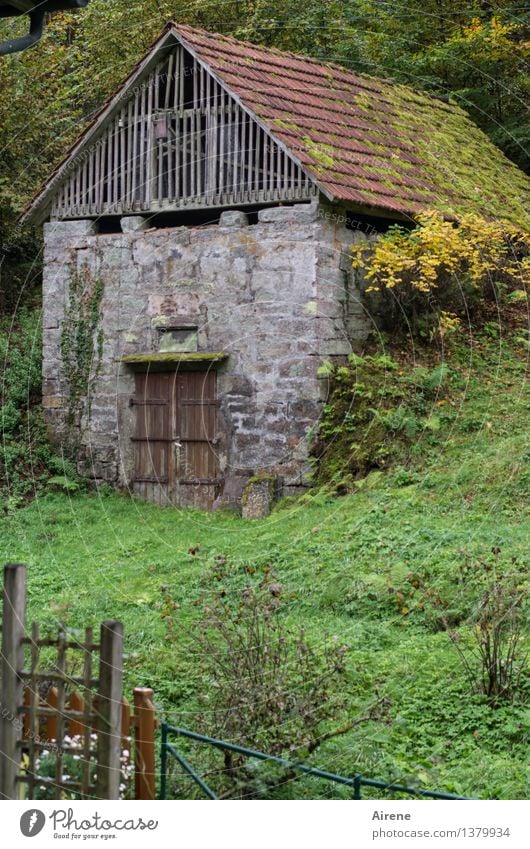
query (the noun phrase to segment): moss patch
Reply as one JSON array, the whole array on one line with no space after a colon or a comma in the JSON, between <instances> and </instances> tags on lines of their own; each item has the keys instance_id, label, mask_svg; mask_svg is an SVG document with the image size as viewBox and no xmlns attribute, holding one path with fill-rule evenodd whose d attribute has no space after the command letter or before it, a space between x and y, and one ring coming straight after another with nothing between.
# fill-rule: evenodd
<instances>
[{"instance_id":1,"label":"moss patch","mask_svg":"<svg viewBox=\"0 0 530 849\"><path fill-rule=\"evenodd\" d=\"M152 353L128 355L118 359L118 362L132 365L137 364L162 363L213 363L222 361L228 357L227 352L194 352L190 353L176 352L159 352Z\"/></svg>"}]
</instances>

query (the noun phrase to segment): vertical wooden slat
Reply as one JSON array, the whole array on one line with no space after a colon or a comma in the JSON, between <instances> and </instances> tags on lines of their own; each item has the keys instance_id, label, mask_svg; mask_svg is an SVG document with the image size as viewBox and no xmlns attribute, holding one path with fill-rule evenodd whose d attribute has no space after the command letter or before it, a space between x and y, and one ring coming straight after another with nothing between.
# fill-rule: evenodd
<instances>
[{"instance_id":1,"label":"vertical wooden slat","mask_svg":"<svg viewBox=\"0 0 530 849\"><path fill-rule=\"evenodd\" d=\"M65 704L65 682L64 678L65 674L66 658L66 633L61 629L58 634L57 649L57 657L56 666L59 678L57 688L57 729L56 733L57 751L55 769L55 783L57 787L61 787L63 780L63 758L62 749L63 745L65 724L64 720Z\"/></svg>"},{"instance_id":2,"label":"vertical wooden slat","mask_svg":"<svg viewBox=\"0 0 530 849\"><path fill-rule=\"evenodd\" d=\"M198 109L199 105L198 82L197 65L197 61L195 57L193 57L193 64L192 68L193 78L192 82L193 86L193 108L194 110Z\"/></svg>"},{"instance_id":3,"label":"vertical wooden slat","mask_svg":"<svg viewBox=\"0 0 530 849\"><path fill-rule=\"evenodd\" d=\"M247 200L251 200L253 193L253 168L252 166L254 154L254 137L255 125L254 121L250 120L249 121L248 153L247 156Z\"/></svg>"},{"instance_id":4,"label":"vertical wooden slat","mask_svg":"<svg viewBox=\"0 0 530 849\"><path fill-rule=\"evenodd\" d=\"M181 49L179 44L175 51L175 66L174 77L173 100L173 108L178 111L179 105L179 90L180 68L180 61Z\"/></svg>"},{"instance_id":5,"label":"vertical wooden slat","mask_svg":"<svg viewBox=\"0 0 530 849\"><path fill-rule=\"evenodd\" d=\"M205 157L205 201L208 205L211 201L212 183L213 178L212 165L212 147L213 117L210 109L206 112Z\"/></svg>"},{"instance_id":6,"label":"vertical wooden slat","mask_svg":"<svg viewBox=\"0 0 530 849\"><path fill-rule=\"evenodd\" d=\"M81 202L81 168L78 164L74 172L73 185L74 191L73 198L71 204L74 213L78 214L82 211L80 210Z\"/></svg>"},{"instance_id":7,"label":"vertical wooden slat","mask_svg":"<svg viewBox=\"0 0 530 849\"><path fill-rule=\"evenodd\" d=\"M146 189L145 187L146 171L146 116L147 88L145 82L142 86L140 107L139 111L140 127L140 148L138 168L138 184L137 191L139 204L139 208L143 208Z\"/></svg>"},{"instance_id":8,"label":"vertical wooden slat","mask_svg":"<svg viewBox=\"0 0 530 849\"><path fill-rule=\"evenodd\" d=\"M127 178L126 142L126 135L127 131L125 114L125 107L122 107L120 114L120 123L121 121L120 134L119 166L119 171L121 179L120 184L119 208L122 212L126 204L127 188L126 184Z\"/></svg>"},{"instance_id":9,"label":"vertical wooden slat","mask_svg":"<svg viewBox=\"0 0 530 849\"><path fill-rule=\"evenodd\" d=\"M166 87L165 91L164 104L165 111L169 109L171 89L172 85L173 64L175 59L175 51L172 51L169 56L167 66Z\"/></svg>"},{"instance_id":10,"label":"vertical wooden slat","mask_svg":"<svg viewBox=\"0 0 530 849\"><path fill-rule=\"evenodd\" d=\"M82 172L81 193L80 206L80 210L81 214L86 214L87 210L88 177L88 165L87 158L84 154L81 168Z\"/></svg>"},{"instance_id":11,"label":"vertical wooden slat","mask_svg":"<svg viewBox=\"0 0 530 849\"><path fill-rule=\"evenodd\" d=\"M213 119L212 130L212 149L211 153L212 159L212 200L214 200L218 192L218 158L219 136L218 92L218 86L216 81L212 79L212 115Z\"/></svg>"},{"instance_id":12,"label":"vertical wooden slat","mask_svg":"<svg viewBox=\"0 0 530 849\"><path fill-rule=\"evenodd\" d=\"M168 186L167 195L170 202L174 199L175 195L174 190L174 157L176 141L176 136L172 136L171 131L174 126L177 131L177 123L178 119L168 113L167 118L168 135L167 152L167 176Z\"/></svg>"},{"instance_id":13,"label":"vertical wooden slat","mask_svg":"<svg viewBox=\"0 0 530 849\"><path fill-rule=\"evenodd\" d=\"M122 741L122 747L126 749L131 730L131 707L126 697L122 697L121 727Z\"/></svg>"},{"instance_id":14,"label":"vertical wooden slat","mask_svg":"<svg viewBox=\"0 0 530 849\"><path fill-rule=\"evenodd\" d=\"M246 166L247 156L247 151L246 147L247 143L246 129L247 121L247 117L246 113L242 112L241 117L241 140L240 163L240 189L241 199L244 199L245 185Z\"/></svg>"},{"instance_id":15,"label":"vertical wooden slat","mask_svg":"<svg viewBox=\"0 0 530 849\"><path fill-rule=\"evenodd\" d=\"M154 72L154 82L153 109L154 114L159 111L159 96L160 74L160 65L157 65Z\"/></svg>"},{"instance_id":16,"label":"vertical wooden slat","mask_svg":"<svg viewBox=\"0 0 530 849\"><path fill-rule=\"evenodd\" d=\"M118 210L120 192L120 136L119 117L116 117L113 123L114 128L113 141L113 210L116 211Z\"/></svg>"},{"instance_id":17,"label":"vertical wooden slat","mask_svg":"<svg viewBox=\"0 0 530 849\"><path fill-rule=\"evenodd\" d=\"M89 153L88 166L88 197L87 201L88 205L88 213L93 215L94 209L94 170L96 150L93 146Z\"/></svg>"},{"instance_id":18,"label":"vertical wooden slat","mask_svg":"<svg viewBox=\"0 0 530 849\"><path fill-rule=\"evenodd\" d=\"M225 190L224 169L225 171L225 155L226 133L226 118L224 105L225 103L225 95L224 90L220 86L219 91L219 121L220 125L219 132L218 170L219 177L218 175L219 197L223 194Z\"/></svg>"},{"instance_id":19,"label":"vertical wooden slat","mask_svg":"<svg viewBox=\"0 0 530 849\"><path fill-rule=\"evenodd\" d=\"M100 642L100 662L98 712L98 745L97 796L101 799L118 799L120 779L122 675L123 649L123 627L121 623L111 620L102 623Z\"/></svg>"},{"instance_id":20,"label":"vertical wooden slat","mask_svg":"<svg viewBox=\"0 0 530 849\"><path fill-rule=\"evenodd\" d=\"M133 134L133 101L131 97L127 105L127 124L126 163L125 167L126 171L125 194L123 201L123 205L125 209L130 210L132 206L132 175L134 163L134 153L132 144Z\"/></svg>"},{"instance_id":21,"label":"vertical wooden slat","mask_svg":"<svg viewBox=\"0 0 530 849\"><path fill-rule=\"evenodd\" d=\"M39 732L38 708L39 706L39 690L36 675L39 657L39 649L38 645L39 635L39 624L33 621L31 631L30 674L30 682L29 686L30 692L29 733L28 750L28 758L29 762L28 771L28 798L33 800L34 796L36 765L36 757L35 742Z\"/></svg>"},{"instance_id":22,"label":"vertical wooden slat","mask_svg":"<svg viewBox=\"0 0 530 849\"><path fill-rule=\"evenodd\" d=\"M256 127L255 162L255 173L254 182L256 197L258 200L260 188L260 157L261 141L262 131L258 124Z\"/></svg>"},{"instance_id":23,"label":"vertical wooden slat","mask_svg":"<svg viewBox=\"0 0 530 849\"><path fill-rule=\"evenodd\" d=\"M212 80L209 72L206 76L206 109L208 112L211 111L211 88Z\"/></svg>"},{"instance_id":24,"label":"vertical wooden slat","mask_svg":"<svg viewBox=\"0 0 530 849\"><path fill-rule=\"evenodd\" d=\"M232 191L232 183L233 177L232 173L234 165L234 130L232 121L233 117L232 112L232 98L227 94L226 103L225 123L226 125L226 139L225 162L226 178L225 187L227 202L230 202L230 194ZM232 204L234 200L232 196L231 200Z\"/></svg>"},{"instance_id":25,"label":"vertical wooden slat","mask_svg":"<svg viewBox=\"0 0 530 849\"><path fill-rule=\"evenodd\" d=\"M302 171L300 167L301 166L297 166L297 197L301 197L302 195Z\"/></svg>"},{"instance_id":26,"label":"vertical wooden slat","mask_svg":"<svg viewBox=\"0 0 530 849\"><path fill-rule=\"evenodd\" d=\"M197 167L196 140L196 110L194 109L190 115L190 192L190 196L195 200L197 193L196 177Z\"/></svg>"},{"instance_id":27,"label":"vertical wooden slat","mask_svg":"<svg viewBox=\"0 0 530 849\"><path fill-rule=\"evenodd\" d=\"M197 198L200 203L202 203L204 190L203 179L203 124L204 120L203 115L203 110L199 109L196 116L196 148L197 170Z\"/></svg>"},{"instance_id":28,"label":"vertical wooden slat","mask_svg":"<svg viewBox=\"0 0 530 849\"><path fill-rule=\"evenodd\" d=\"M269 149L270 149L269 181L269 190L270 198L273 199L274 197L274 190L275 168L275 145L272 139L270 139Z\"/></svg>"},{"instance_id":29,"label":"vertical wooden slat","mask_svg":"<svg viewBox=\"0 0 530 849\"><path fill-rule=\"evenodd\" d=\"M188 115L184 112L183 112L181 124L182 128L181 147L182 166L181 173L181 196L185 204L188 196L188 127Z\"/></svg>"},{"instance_id":30,"label":"vertical wooden slat","mask_svg":"<svg viewBox=\"0 0 530 849\"><path fill-rule=\"evenodd\" d=\"M68 709L77 712L84 713L84 709L85 705L82 696L77 692L72 692L68 698L67 703ZM84 733L84 725L82 719L70 719L68 722L68 732L69 736L82 736Z\"/></svg>"},{"instance_id":31,"label":"vertical wooden slat","mask_svg":"<svg viewBox=\"0 0 530 849\"><path fill-rule=\"evenodd\" d=\"M113 166L112 155L112 125L108 126L106 134L106 153L107 165L106 172L107 170L106 180L107 184L106 188L107 210L110 211L112 204L112 170Z\"/></svg>"},{"instance_id":32,"label":"vertical wooden slat","mask_svg":"<svg viewBox=\"0 0 530 849\"><path fill-rule=\"evenodd\" d=\"M133 127L132 140L131 163L131 207L133 210L136 199L137 189L137 169L139 162L138 158L139 156L139 110L140 92L136 92L135 97L133 111Z\"/></svg>"},{"instance_id":33,"label":"vertical wooden slat","mask_svg":"<svg viewBox=\"0 0 530 849\"><path fill-rule=\"evenodd\" d=\"M31 687L28 685L23 688L23 704L28 710L24 712L23 716L22 729L22 736L23 740L29 739L30 731L30 720L29 709L31 704L32 695L31 694Z\"/></svg>"},{"instance_id":34,"label":"vertical wooden slat","mask_svg":"<svg viewBox=\"0 0 530 849\"><path fill-rule=\"evenodd\" d=\"M156 197L160 203L163 196L163 168L164 146L162 138L156 138L157 124L159 119L155 114L155 123L153 129L155 132L153 137L154 153L154 160L156 160L157 165L155 173L156 179L153 180L154 191L156 191ZM167 122L167 116L164 116L164 120ZM153 198L155 195L153 191Z\"/></svg>"},{"instance_id":35,"label":"vertical wooden slat","mask_svg":"<svg viewBox=\"0 0 530 849\"><path fill-rule=\"evenodd\" d=\"M147 146L146 155L146 182L144 200L144 208L149 209L153 195L154 162L155 150L153 126L153 121L152 119L153 111L154 75L152 72L149 77L147 103L146 130L146 142Z\"/></svg>"},{"instance_id":36,"label":"vertical wooden slat","mask_svg":"<svg viewBox=\"0 0 530 849\"><path fill-rule=\"evenodd\" d=\"M184 51L181 47L180 54L180 62L179 85L179 108L182 115L185 106L184 99L184 90L185 68L185 58Z\"/></svg>"},{"instance_id":37,"label":"vertical wooden slat","mask_svg":"<svg viewBox=\"0 0 530 849\"><path fill-rule=\"evenodd\" d=\"M84 688L83 747L83 756L81 782L81 792L85 797L89 795L90 783L91 747L92 715L92 692L91 688L92 674L92 660L93 630L89 626L85 631L85 644L83 674Z\"/></svg>"},{"instance_id":38,"label":"vertical wooden slat","mask_svg":"<svg viewBox=\"0 0 530 849\"><path fill-rule=\"evenodd\" d=\"M0 673L2 684L0 699L0 750L2 754L0 761L0 799L16 799L17 795L16 778L18 770L18 708L22 701L23 687L19 673L22 669L24 657L22 640L24 635L26 592L26 567L19 564L8 564L4 569L2 632L2 651L0 661Z\"/></svg>"},{"instance_id":39,"label":"vertical wooden slat","mask_svg":"<svg viewBox=\"0 0 530 849\"><path fill-rule=\"evenodd\" d=\"M46 697L45 706L54 710L54 715L47 717L46 724L46 733L48 740L55 741L59 746L58 729L58 720L57 711L59 699L58 689L54 686L49 689Z\"/></svg>"},{"instance_id":40,"label":"vertical wooden slat","mask_svg":"<svg viewBox=\"0 0 530 849\"><path fill-rule=\"evenodd\" d=\"M238 104L235 105L234 128L234 135L233 168L233 191L234 201L238 200L239 192L238 176L239 162L239 124L240 108Z\"/></svg>"},{"instance_id":41,"label":"vertical wooden slat","mask_svg":"<svg viewBox=\"0 0 530 849\"><path fill-rule=\"evenodd\" d=\"M135 741L135 799L142 800L153 800L155 796L155 710L153 704L153 691L148 688L135 688L134 695Z\"/></svg>"},{"instance_id":42,"label":"vertical wooden slat","mask_svg":"<svg viewBox=\"0 0 530 849\"><path fill-rule=\"evenodd\" d=\"M269 155L268 151L269 145L269 139L266 133L264 131L263 136L263 196L264 200L268 198L268 173Z\"/></svg>"},{"instance_id":43,"label":"vertical wooden slat","mask_svg":"<svg viewBox=\"0 0 530 849\"><path fill-rule=\"evenodd\" d=\"M178 201L182 195L181 182L182 169L181 166L181 132L182 120L177 113L175 120L175 196Z\"/></svg>"},{"instance_id":44,"label":"vertical wooden slat","mask_svg":"<svg viewBox=\"0 0 530 849\"><path fill-rule=\"evenodd\" d=\"M98 186L98 211L99 215L103 211L104 199L105 164L106 159L105 140L104 135L100 140L100 146L98 162L99 177Z\"/></svg>"}]
</instances>

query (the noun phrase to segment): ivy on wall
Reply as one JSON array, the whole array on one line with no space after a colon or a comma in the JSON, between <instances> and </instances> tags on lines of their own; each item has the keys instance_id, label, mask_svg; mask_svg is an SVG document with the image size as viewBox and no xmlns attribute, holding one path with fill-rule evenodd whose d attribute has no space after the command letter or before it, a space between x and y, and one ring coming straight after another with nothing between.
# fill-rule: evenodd
<instances>
[{"instance_id":1,"label":"ivy on wall","mask_svg":"<svg viewBox=\"0 0 530 849\"><path fill-rule=\"evenodd\" d=\"M60 342L64 376L68 389L67 424L72 432L80 426L82 416L86 412L90 416L90 401L93 387L99 373L102 357L103 335L102 329L98 327L101 315L101 306L104 290L104 285L102 280L91 275L88 270L73 275L70 281L68 303L62 324Z\"/></svg>"}]
</instances>

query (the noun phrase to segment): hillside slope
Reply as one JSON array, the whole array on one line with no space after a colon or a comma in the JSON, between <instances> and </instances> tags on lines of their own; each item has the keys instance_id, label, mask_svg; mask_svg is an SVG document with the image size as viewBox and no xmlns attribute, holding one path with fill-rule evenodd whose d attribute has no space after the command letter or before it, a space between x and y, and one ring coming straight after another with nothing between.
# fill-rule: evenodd
<instances>
[{"instance_id":1,"label":"hillside slope","mask_svg":"<svg viewBox=\"0 0 530 849\"><path fill-rule=\"evenodd\" d=\"M272 569L281 585L287 621L305 628L308 640L321 646L335 635L349 647L346 686L350 713L359 712L376 691L387 700L387 714L321 746L312 761L338 772L364 774L483 798L522 798L528 796L528 710L523 697L494 709L470 688L459 658L443 626L434 598L445 598L444 614L464 636L466 619L488 570L528 565L530 463L527 335L514 327L503 337L492 323L478 339L464 339L444 356L452 378L442 396L436 396L421 422L437 417L437 426L420 427L386 472L348 479L352 493L340 498L330 494L329 485L295 502L281 503L267 520L247 523L235 516L158 508L117 494L47 494L1 521L0 559L29 563L30 613L43 623L63 621L75 629L110 617L123 619L126 632L127 686L152 685L161 708L181 724L204 730L196 714L198 692L206 686L194 660L190 623L197 618L197 601L216 579L229 592L244 585L249 573ZM169 642L160 587L176 601L177 634ZM294 796L311 792L296 784ZM211 578L221 561L223 575Z\"/></svg>"}]
</instances>

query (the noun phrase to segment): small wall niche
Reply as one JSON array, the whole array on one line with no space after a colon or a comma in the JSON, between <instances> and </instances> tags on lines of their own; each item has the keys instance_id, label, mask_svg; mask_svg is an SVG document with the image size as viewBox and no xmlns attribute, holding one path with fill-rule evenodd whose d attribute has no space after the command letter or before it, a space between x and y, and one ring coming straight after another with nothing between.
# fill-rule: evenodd
<instances>
[{"instance_id":1,"label":"small wall niche","mask_svg":"<svg viewBox=\"0 0 530 849\"><path fill-rule=\"evenodd\" d=\"M172 326L159 328L159 350L161 353L170 352L198 352L198 329L196 325L186 325L184 326Z\"/></svg>"}]
</instances>

